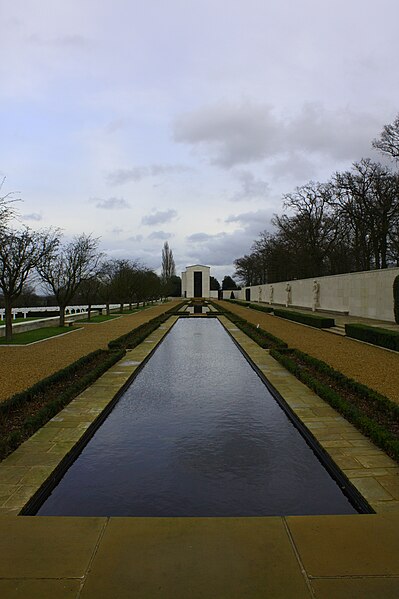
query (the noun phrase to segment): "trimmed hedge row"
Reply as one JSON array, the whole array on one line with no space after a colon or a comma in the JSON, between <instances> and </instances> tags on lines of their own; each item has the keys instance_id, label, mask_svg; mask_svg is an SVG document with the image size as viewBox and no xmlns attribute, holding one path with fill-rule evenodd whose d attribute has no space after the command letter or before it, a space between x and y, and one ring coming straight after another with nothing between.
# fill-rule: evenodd
<instances>
[{"instance_id":1,"label":"trimmed hedge row","mask_svg":"<svg viewBox=\"0 0 399 599\"><path fill-rule=\"evenodd\" d=\"M261 312L269 313L273 312L273 308L269 306L265 306L260 304L248 302L246 302L238 300L224 300L232 303L240 305L244 307L248 307L254 310L263 311Z\"/></svg>"},{"instance_id":2,"label":"trimmed hedge row","mask_svg":"<svg viewBox=\"0 0 399 599\"><path fill-rule=\"evenodd\" d=\"M346 335L353 338L386 348L396 351L399 351L399 334L398 332L376 327L372 327L359 323L350 323L345 325Z\"/></svg>"},{"instance_id":3,"label":"trimmed hedge row","mask_svg":"<svg viewBox=\"0 0 399 599\"><path fill-rule=\"evenodd\" d=\"M279 309L274 309L274 315L304 324L317 328L329 328L335 326L335 320L332 318L314 314L310 314L293 311L289 310Z\"/></svg>"},{"instance_id":4,"label":"trimmed hedge row","mask_svg":"<svg viewBox=\"0 0 399 599\"><path fill-rule=\"evenodd\" d=\"M287 369L339 412L377 445L399 462L399 438L380 423L382 419L399 422L399 406L385 397L335 370L325 363L295 349L281 350L277 348L271 350L270 354ZM345 396L346 391L356 395L363 400L367 400L375 415L375 418L366 415L355 405L350 402ZM342 391L342 395L326 383L319 380L307 369L306 365L319 372L325 377L330 378ZM297 356L305 366L297 364L290 356Z\"/></svg>"},{"instance_id":5,"label":"trimmed hedge row","mask_svg":"<svg viewBox=\"0 0 399 599\"><path fill-rule=\"evenodd\" d=\"M162 314L156 317L125 334L109 342L108 346L110 350L131 349L143 342L145 338L149 335L168 319L172 315L182 315L177 311L187 302L182 302Z\"/></svg>"},{"instance_id":6,"label":"trimmed hedge row","mask_svg":"<svg viewBox=\"0 0 399 599\"><path fill-rule=\"evenodd\" d=\"M218 305L220 312L225 316L241 330L262 347L262 348L267 349L273 347L288 348L287 344L282 340L260 328L259 328L233 313L228 310L223 306Z\"/></svg>"},{"instance_id":7,"label":"trimmed hedge row","mask_svg":"<svg viewBox=\"0 0 399 599\"><path fill-rule=\"evenodd\" d=\"M65 390L57 395L56 399L51 400L42 407L33 415L28 416L21 424L20 428L1 438L0 443L0 459L2 459L17 447L24 440L45 424L81 392L89 386L114 364L124 356L125 351L111 352L104 350L96 350L35 384L26 390L14 395L0 404L0 418L7 418L12 412L23 409L24 405L34 401L39 395L50 394L52 390L61 383L65 382ZM72 377L83 368L88 367L100 358L100 364L90 370L76 381L68 384Z\"/></svg>"},{"instance_id":8,"label":"trimmed hedge row","mask_svg":"<svg viewBox=\"0 0 399 599\"><path fill-rule=\"evenodd\" d=\"M0 420L10 417L12 413L20 411L30 403L40 396L54 394L55 389L64 383L64 389L56 395L56 399L51 399L34 413L23 419L17 430L1 437L0 442L0 459L4 458L30 436L46 423L85 389L95 382L99 377L124 356L126 347L130 347L130 343L122 344L119 338L109 343L109 350L96 350L40 381L24 391L14 395L0 404ZM151 321L151 325L145 334L142 326L123 337L133 336L132 342L136 345L148 335L163 322L178 310L186 302L182 302ZM79 377L77 381L72 381L73 377L84 368L85 374ZM134 337L134 332L140 330L140 334Z\"/></svg>"},{"instance_id":9,"label":"trimmed hedge row","mask_svg":"<svg viewBox=\"0 0 399 599\"><path fill-rule=\"evenodd\" d=\"M395 277L393 285L393 289L394 309L395 321L398 325L399 323L399 275Z\"/></svg>"}]
</instances>

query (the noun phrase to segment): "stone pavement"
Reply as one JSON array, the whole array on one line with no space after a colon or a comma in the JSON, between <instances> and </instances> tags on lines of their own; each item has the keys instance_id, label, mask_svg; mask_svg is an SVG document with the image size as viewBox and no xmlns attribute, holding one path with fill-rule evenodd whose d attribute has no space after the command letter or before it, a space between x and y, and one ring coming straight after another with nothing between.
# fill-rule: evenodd
<instances>
[{"instance_id":1,"label":"stone pavement","mask_svg":"<svg viewBox=\"0 0 399 599\"><path fill-rule=\"evenodd\" d=\"M364 516L315 516L279 518L100 518L51 517L0 518L0 596L4 599L267 599L396 599L399 595L399 515Z\"/></svg>"},{"instance_id":2,"label":"stone pavement","mask_svg":"<svg viewBox=\"0 0 399 599\"><path fill-rule=\"evenodd\" d=\"M3 510L0 518L0 599L214 599L391 599L399 597L399 496L397 466L364 438L321 400L288 373L263 350L222 316L220 320L277 388L289 404L354 484L358 485L377 513L368 515L229 518L151 518L25 517L16 515L32 493L40 487L43 481L76 441L114 398L118 389L126 383L175 321L176 317L171 318L124 358L20 448L0 464L0 490L9 484L18 486L2 502Z\"/></svg>"}]
</instances>

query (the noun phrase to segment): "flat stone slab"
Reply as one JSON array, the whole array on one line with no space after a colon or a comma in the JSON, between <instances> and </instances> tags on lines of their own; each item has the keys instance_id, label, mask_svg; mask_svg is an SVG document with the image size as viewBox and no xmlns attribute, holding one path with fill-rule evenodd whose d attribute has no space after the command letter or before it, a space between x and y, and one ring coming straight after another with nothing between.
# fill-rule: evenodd
<instances>
[{"instance_id":1,"label":"flat stone slab","mask_svg":"<svg viewBox=\"0 0 399 599\"><path fill-rule=\"evenodd\" d=\"M28 517L11 518L7 517L0 517L0 579L7 578L36 578L82 578L85 574L106 522L106 518Z\"/></svg>"},{"instance_id":2,"label":"flat stone slab","mask_svg":"<svg viewBox=\"0 0 399 599\"><path fill-rule=\"evenodd\" d=\"M399 514L381 514L379 515L367 515L288 517L286 519L301 561L309 576L314 577L373 576L392 576L399 577ZM397 579L397 591L399 597L399 579ZM382 593L375 597L385 597Z\"/></svg>"},{"instance_id":3,"label":"flat stone slab","mask_svg":"<svg viewBox=\"0 0 399 599\"><path fill-rule=\"evenodd\" d=\"M112 518L106 529L89 577L82 591L81 599L133 599L188 599L212 598L219 599L258 599L282 597L286 599L303 599L311 597L282 519L274 518Z\"/></svg>"}]
</instances>

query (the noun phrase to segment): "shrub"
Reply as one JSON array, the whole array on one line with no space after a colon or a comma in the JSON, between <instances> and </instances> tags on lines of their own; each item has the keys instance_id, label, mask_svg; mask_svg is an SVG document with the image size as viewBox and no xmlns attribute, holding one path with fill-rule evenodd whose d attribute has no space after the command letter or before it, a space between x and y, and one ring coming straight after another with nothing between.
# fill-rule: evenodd
<instances>
[{"instance_id":1,"label":"shrub","mask_svg":"<svg viewBox=\"0 0 399 599\"><path fill-rule=\"evenodd\" d=\"M345 325L346 335L353 338L386 348L396 351L399 351L399 333L397 332L386 329L368 326L360 323L350 323Z\"/></svg>"},{"instance_id":2,"label":"shrub","mask_svg":"<svg viewBox=\"0 0 399 599\"><path fill-rule=\"evenodd\" d=\"M326 401L377 445L384 450L396 460L399 461L399 439L389 428L390 424L399 422L399 406L384 396L334 370L329 365L298 350L283 350L276 348L271 350L270 354L295 376ZM368 416L356 403L356 397L362 401L366 400L368 404ZM300 364L296 363L295 357L299 358ZM317 373L321 374L321 381L317 377ZM352 395L352 402L349 396Z\"/></svg>"},{"instance_id":3,"label":"shrub","mask_svg":"<svg viewBox=\"0 0 399 599\"><path fill-rule=\"evenodd\" d=\"M83 357L47 378L40 381L26 390L11 397L0 404L0 425L2 420L10 420L15 413L18 417L18 429L14 430L7 434L1 436L0 447L0 459L2 459L17 447L22 442L47 422L73 399L89 386L114 364L124 356L125 351L111 352L103 350L98 350ZM29 404L33 404L39 396L46 396L50 399L43 405L24 418L23 413L25 409L29 413ZM74 376L82 372L75 381Z\"/></svg>"},{"instance_id":4,"label":"shrub","mask_svg":"<svg viewBox=\"0 0 399 599\"><path fill-rule=\"evenodd\" d=\"M282 340L276 337L270 333L256 326L237 315L227 310L225 306L218 305L216 306L221 313L225 316L234 324L263 348L268 349L272 347L286 348L287 344Z\"/></svg>"},{"instance_id":5,"label":"shrub","mask_svg":"<svg viewBox=\"0 0 399 599\"><path fill-rule=\"evenodd\" d=\"M318 328L329 328L335 326L335 320L332 318L314 314L297 312L289 310L279 309L274 309L274 315L297 322Z\"/></svg>"},{"instance_id":6,"label":"shrub","mask_svg":"<svg viewBox=\"0 0 399 599\"><path fill-rule=\"evenodd\" d=\"M395 322L399 325L399 274L394 280L393 287L394 307Z\"/></svg>"}]
</instances>

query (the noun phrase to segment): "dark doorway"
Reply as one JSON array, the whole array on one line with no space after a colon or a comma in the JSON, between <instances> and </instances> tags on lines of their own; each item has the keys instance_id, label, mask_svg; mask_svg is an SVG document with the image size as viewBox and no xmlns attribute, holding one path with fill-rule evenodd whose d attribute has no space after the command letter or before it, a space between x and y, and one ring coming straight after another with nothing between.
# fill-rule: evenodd
<instances>
[{"instance_id":1,"label":"dark doorway","mask_svg":"<svg viewBox=\"0 0 399 599\"><path fill-rule=\"evenodd\" d=\"M202 272L200 271L195 271L194 274L194 297L202 297Z\"/></svg>"},{"instance_id":2,"label":"dark doorway","mask_svg":"<svg viewBox=\"0 0 399 599\"><path fill-rule=\"evenodd\" d=\"M251 290L252 289L248 288L246 289L245 290L245 295L246 301L251 301Z\"/></svg>"}]
</instances>

